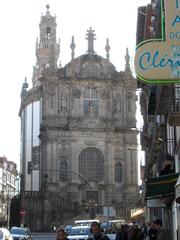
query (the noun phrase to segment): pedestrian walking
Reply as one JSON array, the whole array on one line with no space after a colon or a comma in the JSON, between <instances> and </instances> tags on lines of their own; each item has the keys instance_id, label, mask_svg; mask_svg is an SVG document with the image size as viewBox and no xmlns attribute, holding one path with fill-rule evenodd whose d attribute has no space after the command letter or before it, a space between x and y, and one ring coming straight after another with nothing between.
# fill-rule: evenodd
<instances>
[{"instance_id":1,"label":"pedestrian walking","mask_svg":"<svg viewBox=\"0 0 180 240\"><path fill-rule=\"evenodd\" d=\"M105 233L101 231L100 223L99 223L95 221L93 223L92 221L91 228L91 233L88 238L87 240L110 240L110 239Z\"/></svg>"},{"instance_id":2,"label":"pedestrian walking","mask_svg":"<svg viewBox=\"0 0 180 240\"><path fill-rule=\"evenodd\" d=\"M152 222L151 227L150 227L148 232L149 240L157 240L157 231L158 231L156 227L155 226L155 222Z\"/></svg>"},{"instance_id":3,"label":"pedestrian walking","mask_svg":"<svg viewBox=\"0 0 180 240\"><path fill-rule=\"evenodd\" d=\"M139 226L135 224L134 226L133 224L133 231L132 235L131 240L143 240L144 239L144 235L141 229L140 227L139 229Z\"/></svg>"},{"instance_id":4,"label":"pedestrian walking","mask_svg":"<svg viewBox=\"0 0 180 240\"><path fill-rule=\"evenodd\" d=\"M128 236L127 229L126 225L123 225L122 223L121 227L120 232L119 230L116 234L116 236L115 240L128 240Z\"/></svg>"},{"instance_id":5,"label":"pedestrian walking","mask_svg":"<svg viewBox=\"0 0 180 240\"><path fill-rule=\"evenodd\" d=\"M148 229L146 223L143 223L141 227L141 230L144 236L144 240L146 240L147 235L148 231Z\"/></svg>"},{"instance_id":6,"label":"pedestrian walking","mask_svg":"<svg viewBox=\"0 0 180 240\"><path fill-rule=\"evenodd\" d=\"M67 235L64 229L62 228L58 228L56 232L56 240L69 240L67 237Z\"/></svg>"},{"instance_id":7,"label":"pedestrian walking","mask_svg":"<svg viewBox=\"0 0 180 240\"><path fill-rule=\"evenodd\" d=\"M160 219L156 219L155 224L155 226L157 230L157 240L171 240L170 231L162 226L162 220Z\"/></svg>"}]
</instances>

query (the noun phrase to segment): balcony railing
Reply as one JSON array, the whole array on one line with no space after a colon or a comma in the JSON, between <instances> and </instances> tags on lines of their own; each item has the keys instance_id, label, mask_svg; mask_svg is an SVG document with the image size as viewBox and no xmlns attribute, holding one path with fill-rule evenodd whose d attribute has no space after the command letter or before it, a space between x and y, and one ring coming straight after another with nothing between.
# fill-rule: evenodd
<instances>
[{"instance_id":1,"label":"balcony railing","mask_svg":"<svg viewBox=\"0 0 180 240\"><path fill-rule=\"evenodd\" d=\"M180 126L180 87L175 87L172 89L171 102L171 107L169 117L169 124L173 126Z\"/></svg>"}]
</instances>

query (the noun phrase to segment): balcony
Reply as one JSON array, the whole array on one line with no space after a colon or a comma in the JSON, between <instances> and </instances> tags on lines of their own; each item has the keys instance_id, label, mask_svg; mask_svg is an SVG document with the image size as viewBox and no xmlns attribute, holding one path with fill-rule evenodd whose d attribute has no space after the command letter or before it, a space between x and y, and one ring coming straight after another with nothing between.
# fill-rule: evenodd
<instances>
[{"instance_id":1,"label":"balcony","mask_svg":"<svg viewBox=\"0 0 180 240\"><path fill-rule=\"evenodd\" d=\"M163 115L168 113L169 101L172 87L168 85L164 86L158 86L156 96L156 113L160 115Z\"/></svg>"},{"instance_id":2,"label":"balcony","mask_svg":"<svg viewBox=\"0 0 180 240\"><path fill-rule=\"evenodd\" d=\"M150 93L148 107L148 115L154 115L156 110L156 98L157 86L152 86L150 90Z\"/></svg>"},{"instance_id":3,"label":"balcony","mask_svg":"<svg viewBox=\"0 0 180 240\"><path fill-rule=\"evenodd\" d=\"M169 116L169 125L174 126L180 126L180 87L175 87L172 89L171 102L171 106Z\"/></svg>"}]
</instances>

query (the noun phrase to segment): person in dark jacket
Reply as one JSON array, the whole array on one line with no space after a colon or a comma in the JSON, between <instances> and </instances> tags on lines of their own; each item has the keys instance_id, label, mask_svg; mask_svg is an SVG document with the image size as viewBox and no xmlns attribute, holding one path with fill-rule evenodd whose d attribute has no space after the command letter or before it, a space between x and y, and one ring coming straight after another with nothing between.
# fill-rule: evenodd
<instances>
[{"instance_id":1,"label":"person in dark jacket","mask_svg":"<svg viewBox=\"0 0 180 240\"><path fill-rule=\"evenodd\" d=\"M144 239L144 235L141 229L141 227L140 229L138 225L134 225L133 227L133 231L132 235L131 240L143 240Z\"/></svg>"},{"instance_id":2,"label":"person in dark jacket","mask_svg":"<svg viewBox=\"0 0 180 240\"><path fill-rule=\"evenodd\" d=\"M162 220L160 219L156 219L155 224L155 226L157 230L157 240L171 240L171 237L169 229L163 227L162 224Z\"/></svg>"},{"instance_id":3,"label":"person in dark jacket","mask_svg":"<svg viewBox=\"0 0 180 240\"><path fill-rule=\"evenodd\" d=\"M126 225L121 225L121 227L120 231L117 232L115 240L128 240L128 235Z\"/></svg>"},{"instance_id":4,"label":"person in dark jacket","mask_svg":"<svg viewBox=\"0 0 180 240\"><path fill-rule=\"evenodd\" d=\"M105 234L101 231L100 223L99 223L95 221L93 223L92 221L91 228L91 233L88 238L87 240L110 240L110 238Z\"/></svg>"},{"instance_id":5,"label":"person in dark jacket","mask_svg":"<svg viewBox=\"0 0 180 240\"><path fill-rule=\"evenodd\" d=\"M157 231L158 231L155 226L155 222L153 222L148 232L149 240L157 240Z\"/></svg>"}]
</instances>

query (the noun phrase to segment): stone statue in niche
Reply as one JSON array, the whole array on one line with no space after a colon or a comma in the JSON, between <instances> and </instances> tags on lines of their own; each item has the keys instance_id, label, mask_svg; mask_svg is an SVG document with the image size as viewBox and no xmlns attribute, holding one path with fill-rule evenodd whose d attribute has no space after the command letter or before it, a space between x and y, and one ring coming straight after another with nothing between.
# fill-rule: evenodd
<instances>
[{"instance_id":1,"label":"stone statue in niche","mask_svg":"<svg viewBox=\"0 0 180 240\"><path fill-rule=\"evenodd\" d=\"M66 96L62 93L61 100L61 105L60 103L61 111L67 110L67 100Z\"/></svg>"},{"instance_id":2,"label":"stone statue in niche","mask_svg":"<svg viewBox=\"0 0 180 240\"><path fill-rule=\"evenodd\" d=\"M128 112L131 112L132 108L131 103L131 99L132 101L133 96L132 92L127 92L127 108Z\"/></svg>"},{"instance_id":3,"label":"stone statue in niche","mask_svg":"<svg viewBox=\"0 0 180 240\"><path fill-rule=\"evenodd\" d=\"M114 109L114 113L120 113L121 111L121 97L120 96L116 96L114 99L113 103Z\"/></svg>"},{"instance_id":4,"label":"stone statue in niche","mask_svg":"<svg viewBox=\"0 0 180 240\"><path fill-rule=\"evenodd\" d=\"M73 97L78 98L82 97L81 96L81 91L76 87L74 87L72 91Z\"/></svg>"},{"instance_id":5,"label":"stone statue in niche","mask_svg":"<svg viewBox=\"0 0 180 240\"><path fill-rule=\"evenodd\" d=\"M49 85L48 88L49 103L50 108L53 108L54 106L54 101L55 89L53 85Z\"/></svg>"}]
</instances>

